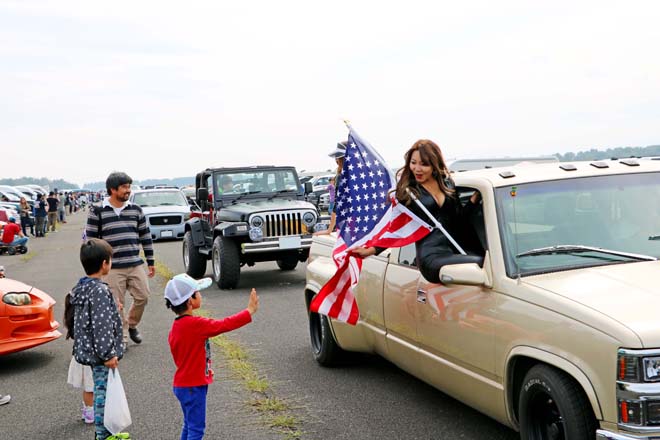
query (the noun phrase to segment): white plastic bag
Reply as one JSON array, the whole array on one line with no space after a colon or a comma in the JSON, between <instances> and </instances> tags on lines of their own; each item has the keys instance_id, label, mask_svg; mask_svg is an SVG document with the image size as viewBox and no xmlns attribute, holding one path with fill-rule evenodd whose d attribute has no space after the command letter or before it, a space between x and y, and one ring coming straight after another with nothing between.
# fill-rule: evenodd
<instances>
[{"instance_id":1,"label":"white plastic bag","mask_svg":"<svg viewBox=\"0 0 660 440\"><path fill-rule=\"evenodd\" d=\"M127 427L132 423L130 412L119 372L117 368L109 370L106 393L104 420L104 426L113 434L117 434Z\"/></svg>"}]
</instances>

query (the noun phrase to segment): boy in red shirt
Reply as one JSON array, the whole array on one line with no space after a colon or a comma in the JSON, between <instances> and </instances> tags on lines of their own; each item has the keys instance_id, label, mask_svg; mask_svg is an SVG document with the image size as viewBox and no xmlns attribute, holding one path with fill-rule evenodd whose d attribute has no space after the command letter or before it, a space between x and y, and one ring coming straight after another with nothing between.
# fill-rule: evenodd
<instances>
[{"instance_id":1,"label":"boy in red shirt","mask_svg":"<svg viewBox=\"0 0 660 440\"><path fill-rule=\"evenodd\" d=\"M28 239L21 231L21 227L17 225L14 217L8 217L9 224L8 222L4 227L2 235L2 243L6 245L13 246L26 246ZM20 238L15 238L17 234Z\"/></svg>"},{"instance_id":2,"label":"boy in red shirt","mask_svg":"<svg viewBox=\"0 0 660 440\"><path fill-rule=\"evenodd\" d=\"M223 319L216 320L193 315L193 310L200 308L202 300L200 291L210 286L212 282L210 278L196 280L186 274L180 274L173 277L166 285L164 295L167 307L171 309L177 314L168 337L170 348L176 367L173 383L173 390L181 405L184 417L181 440L195 440L202 439L204 435L206 411L206 398L208 386L213 380L213 372L211 368L211 358L209 338L241 327L251 322L251 317L259 308L259 299L253 287L247 308L239 313Z\"/></svg>"}]
</instances>

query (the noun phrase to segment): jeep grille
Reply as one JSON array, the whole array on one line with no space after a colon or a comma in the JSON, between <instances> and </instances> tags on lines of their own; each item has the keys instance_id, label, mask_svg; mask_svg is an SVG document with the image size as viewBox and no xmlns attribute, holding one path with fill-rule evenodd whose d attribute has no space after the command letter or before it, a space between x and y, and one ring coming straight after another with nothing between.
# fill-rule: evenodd
<instances>
[{"instance_id":1,"label":"jeep grille","mask_svg":"<svg viewBox=\"0 0 660 440\"><path fill-rule=\"evenodd\" d=\"M264 223L261 228L265 237L273 237L291 235L296 235L307 234L307 229L302 220L302 212L296 211L290 212L283 212L264 214L266 215L261 214L265 219Z\"/></svg>"}]
</instances>

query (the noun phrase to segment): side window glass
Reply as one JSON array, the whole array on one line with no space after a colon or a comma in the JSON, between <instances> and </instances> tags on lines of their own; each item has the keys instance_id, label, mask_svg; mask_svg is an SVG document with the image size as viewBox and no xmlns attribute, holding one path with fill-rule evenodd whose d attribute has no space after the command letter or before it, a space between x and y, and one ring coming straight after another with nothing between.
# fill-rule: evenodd
<instances>
[{"instance_id":1,"label":"side window glass","mask_svg":"<svg viewBox=\"0 0 660 440\"><path fill-rule=\"evenodd\" d=\"M487 249L487 243L482 203L481 201L477 209L472 209L472 215L465 219L469 223L468 233L471 237L465 237L468 239L467 246L471 251L480 253ZM476 189L465 187L460 187L455 190L457 190L461 203L464 207L469 203L470 198L474 193Z\"/></svg>"},{"instance_id":2,"label":"side window glass","mask_svg":"<svg viewBox=\"0 0 660 440\"><path fill-rule=\"evenodd\" d=\"M398 263L404 265L409 266L416 267L416 251L415 244L413 243L399 249Z\"/></svg>"}]
</instances>

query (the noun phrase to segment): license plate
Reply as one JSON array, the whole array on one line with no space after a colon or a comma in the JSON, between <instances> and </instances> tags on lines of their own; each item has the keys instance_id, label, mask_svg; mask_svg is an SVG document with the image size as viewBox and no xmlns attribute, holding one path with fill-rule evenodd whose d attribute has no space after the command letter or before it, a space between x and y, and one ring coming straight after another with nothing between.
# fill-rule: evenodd
<instances>
[{"instance_id":1,"label":"license plate","mask_svg":"<svg viewBox=\"0 0 660 440\"><path fill-rule=\"evenodd\" d=\"M169 230L164 230L166 231L161 231L161 238L169 238L173 237L173 231Z\"/></svg>"},{"instance_id":2,"label":"license plate","mask_svg":"<svg viewBox=\"0 0 660 440\"><path fill-rule=\"evenodd\" d=\"M285 249L300 248L301 244L301 238L298 236L295 236L291 237L280 237L279 240L279 248L281 249Z\"/></svg>"}]
</instances>

